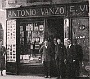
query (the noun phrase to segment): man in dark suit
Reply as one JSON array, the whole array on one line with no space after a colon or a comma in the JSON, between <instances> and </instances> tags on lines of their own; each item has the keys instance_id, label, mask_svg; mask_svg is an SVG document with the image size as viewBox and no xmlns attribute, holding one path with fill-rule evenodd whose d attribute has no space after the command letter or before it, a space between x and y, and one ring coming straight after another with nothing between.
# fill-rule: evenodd
<instances>
[{"instance_id":1,"label":"man in dark suit","mask_svg":"<svg viewBox=\"0 0 90 79\"><path fill-rule=\"evenodd\" d=\"M58 73L57 78L58 79L63 78L65 75L65 63L64 63L66 56L66 49L64 45L62 44L60 39L57 39L57 45L55 51L56 51L55 54L56 52L55 56L57 69L57 75Z\"/></svg>"},{"instance_id":2,"label":"man in dark suit","mask_svg":"<svg viewBox=\"0 0 90 79\"><path fill-rule=\"evenodd\" d=\"M72 45L70 40L68 40L68 44L69 44L67 48L67 74L69 78L72 77L73 78L79 76L79 71L80 65L79 67L79 62L81 62L83 58L82 47L79 45L78 45L76 40L73 40L73 44Z\"/></svg>"},{"instance_id":3,"label":"man in dark suit","mask_svg":"<svg viewBox=\"0 0 90 79\"><path fill-rule=\"evenodd\" d=\"M51 62L53 58L53 50L51 44L51 43L46 40L45 41L43 47L42 45L39 51L41 53L42 51L42 59L44 67L45 77L46 78L51 77L51 63L53 62Z\"/></svg>"},{"instance_id":4,"label":"man in dark suit","mask_svg":"<svg viewBox=\"0 0 90 79\"><path fill-rule=\"evenodd\" d=\"M4 46L3 45L3 40L0 39L0 66L1 72L1 76L3 76L3 71L5 68L5 60L6 50Z\"/></svg>"}]
</instances>

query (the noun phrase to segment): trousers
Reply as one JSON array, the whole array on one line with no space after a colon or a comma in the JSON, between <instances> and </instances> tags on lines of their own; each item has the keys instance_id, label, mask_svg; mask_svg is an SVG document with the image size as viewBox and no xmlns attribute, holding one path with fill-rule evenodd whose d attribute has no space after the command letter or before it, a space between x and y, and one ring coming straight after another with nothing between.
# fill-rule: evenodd
<instances>
[{"instance_id":1,"label":"trousers","mask_svg":"<svg viewBox=\"0 0 90 79\"><path fill-rule=\"evenodd\" d=\"M79 61L76 61L72 62L68 62L67 65L67 77L72 78L79 76L79 72L80 66L79 65Z\"/></svg>"},{"instance_id":2,"label":"trousers","mask_svg":"<svg viewBox=\"0 0 90 79\"><path fill-rule=\"evenodd\" d=\"M44 68L45 77L46 76L51 76L51 61L45 61L43 62Z\"/></svg>"},{"instance_id":3,"label":"trousers","mask_svg":"<svg viewBox=\"0 0 90 79\"><path fill-rule=\"evenodd\" d=\"M63 60L56 60L57 72L57 77L60 78L60 75L63 79L66 75L66 68L65 64Z\"/></svg>"}]
</instances>

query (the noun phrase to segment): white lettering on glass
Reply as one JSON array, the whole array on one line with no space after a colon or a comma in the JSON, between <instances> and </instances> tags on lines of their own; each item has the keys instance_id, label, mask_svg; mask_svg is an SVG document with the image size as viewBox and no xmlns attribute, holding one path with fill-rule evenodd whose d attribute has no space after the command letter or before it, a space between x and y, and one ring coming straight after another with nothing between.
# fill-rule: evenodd
<instances>
[{"instance_id":1,"label":"white lettering on glass","mask_svg":"<svg viewBox=\"0 0 90 79\"><path fill-rule=\"evenodd\" d=\"M35 9L32 9L31 12L32 14L30 15L36 15L36 13L37 13Z\"/></svg>"},{"instance_id":2,"label":"white lettering on glass","mask_svg":"<svg viewBox=\"0 0 90 79\"><path fill-rule=\"evenodd\" d=\"M65 10L64 12L64 7L61 7L60 10L60 14L64 14Z\"/></svg>"},{"instance_id":3,"label":"white lettering on glass","mask_svg":"<svg viewBox=\"0 0 90 79\"><path fill-rule=\"evenodd\" d=\"M50 13L53 14L54 14L54 8L49 8Z\"/></svg>"},{"instance_id":4,"label":"white lettering on glass","mask_svg":"<svg viewBox=\"0 0 90 79\"><path fill-rule=\"evenodd\" d=\"M55 14L59 14L59 7L57 7L55 11Z\"/></svg>"},{"instance_id":5,"label":"white lettering on glass","mask_svg":"<svg viewBox=\"0 0 90 79\"><path fill-rule=\"evenodd\" d=\"M75 6L70 6L70 12L75 12Z\"/></svg>"},{"instance_id":6,"label":"white lettering on glass","mask_svg":"<svg viewBox=\"0 0 90 79\"><path fill-rule=\"evenodd\" d=\"M21 16L25 16L25 11L23 9L21 12Z\"/></svg>"},{"instance_id":7,"label":"white lettering on glass","mask_svg":"<svg viewBox=\"0 0 90 79\"><path fill-rule=\"evenodd\" d=\"M83 11L86 9L86 5L80 5L80 10Z\"/></svg>"},{"instance_id":8,"label":"white lettering on glass","mask_svg":"<svg viewBox=\"0 0 90 79\"><path fill-rule=\"evenodd\" d=\"M17 15L19 18L21 11L21 10L17 10Z\"/></svg>"}]
</instances>

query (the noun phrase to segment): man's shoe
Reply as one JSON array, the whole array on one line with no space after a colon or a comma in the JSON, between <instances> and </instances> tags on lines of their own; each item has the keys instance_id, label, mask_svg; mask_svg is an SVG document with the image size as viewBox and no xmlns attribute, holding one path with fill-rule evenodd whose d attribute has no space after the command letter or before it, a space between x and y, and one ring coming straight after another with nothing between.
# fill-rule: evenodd
<instances>
[{"instance_id":1,"label":"man's shoe","mask_svg":"<svg viewBox=\"0 0 90 79\"><path fill-rule=\"evenodd\" d=\"M51 76L48 76L48 78L51 78Z\"/></svg>"},{"instance_id":2,"label":"man's shoe","mask_svg":"<svg viewBox=\"0 0 90 79\"><path fill-rule=\"evenodd\" d=\"M48 78L48 76L45 76L45 78Z\"/></svg>"}]
</instances>

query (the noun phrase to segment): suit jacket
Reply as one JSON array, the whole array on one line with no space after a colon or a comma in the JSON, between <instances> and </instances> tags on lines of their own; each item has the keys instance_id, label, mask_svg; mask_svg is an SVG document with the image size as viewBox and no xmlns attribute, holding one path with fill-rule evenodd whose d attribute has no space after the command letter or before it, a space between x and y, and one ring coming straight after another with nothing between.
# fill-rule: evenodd
<instances>
[{"instance_id":1,"label":"suit jacket","mask_svg":"<svg viewBox=\"0 0 90 79\"><path fill-rule=\"evenodd\" d=\"M82 47L79 45L71 45L69 49L69 45L67 48L67 60L68 62L72 62L73 60L82 61L83 57Z\"/></svg>"},{"instance_id":2,"label":"suit jacket","mask_svg":"<svg viewBox=\"0 0 90 79\"><path fill-rule=\"evenodd\" d=\"M53 58L53 53L54 53L51 45L49 44L47 47L47 49L44 45L42 46L41 47L39 51L41 54L42 52L42 57L43 61L51 61Z\"/></svg>"},{"instance_id":3,"label":"suit jacket","mask_svg":"<svg viewBox=\"0 0 90 79\"><path fill-rule=\"evenodd\" d=\"M62 60L66 59L66 49L64 45L62 44L57 44L55 51L56 51L55 58L56 59Z\"/></svg>"},{"instance_id":4,"label":"suit jacket","mask_svg":"<svg viewBox=\"0 0 90 79\"><path fill-rule=\"evenodd\" d=\"M83 59L83 51L81 46L79 45L74 45L77 53L77 57L78 61L82 61Z\"/></svg>"},{"instance_id":5,"label":"suit jacket","mask_svg":"<svg viewBox=\"0 0 90 79\"><path fill-rule=\"evenodd\" d=\"M3 45L0 49L0 69L1 67L1 63L4 69L5 66L5 58L6 50L4 46Z\"/></svg>"}]
</instances>

